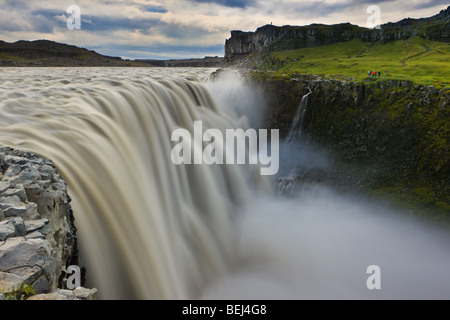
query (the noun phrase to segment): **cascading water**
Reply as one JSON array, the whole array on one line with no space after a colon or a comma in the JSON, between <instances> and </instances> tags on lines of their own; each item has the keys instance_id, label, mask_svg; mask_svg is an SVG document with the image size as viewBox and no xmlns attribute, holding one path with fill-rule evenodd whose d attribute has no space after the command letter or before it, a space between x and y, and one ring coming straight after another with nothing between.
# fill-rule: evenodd
<instances>
[{"instance_id":1,"label":"cascading water","mask_svg":"<svg viewBox=\"0 0 450 320\"><path fill-rule=\"evenodd\" d=\"M207 298L215 299L396 298L450 298L448 236L421 223L406 220L394 213L379 213L377 207L359 199L344 198L329 190L321 190L318 197L298 200L279 199L274 196L268 179L261 176L253 165L174 165L170 158L172 146L171 133L180 126L192 132L195 120L202 120L204 127L222 130L241 127L250 122L238 118L236 110L226 108L237 96L252 94L251 89L220 95L216 92L237 87L203 84L212 70L188 69L24 68L4 68L0 75L0 145L31 151L52 159L69 186L81 246L80 251L88 271L88 280L98 288L102 298L179 299ZM382 288L379 292L366 289L366 267L373 264L380 265L382 272Z\"/></svg>"},{"instance_id":2,"label":"cascading water","mask_svg":"<svg viewBox=\"0 0 450 320\"><path fill-rule=\"evenodd\" d=\"M205 76L205 71L187 75L181 73L156 80L137 70L120 74L103 70L98 76L95 71L83 69L53 69L51 74L40 68L42 74L30 69L20 77L14 76L14 71L8 69L3 72L0 128L2 144L29 150L53 159L69 185L82 244L89 263L89 269L105 297L188 298L197 297L206 282L225 273L233 263L233 249L232 225L234 207L250 196L252 190L246 177L251 173L238 166L174 166L171 161L171 132L178 127L192 129L194 120L203 120L204 125L220 129L233 128L237 125L232 118L217 108L209 93L200 84L196 76ZM139 76L132 80L133 71ZM77 79L69 82L66 78Z\"/></svg>"},{"instance_id":3,"label":"cascading water","mask_svg":"<svg viewBox=\"0 0 450 320\"><path fill-rule=\"evenodd\" d=\"M312 92L311 88L308 85L308 93L303 95L299 103L288 134L281 147L282 160L282 170L279 172L277 184L277 193L281 195L302 195L307 192L314 194L317 188L317 183L313 182L312 184L303 182L297 182L312 168L316 169L325 167L326 161L324 157L315 155L311 148L308 139L305 139L303 134L305 123L304 125L305 116L308 106L308 98ZM314 157L314 161L310 160Z\"/></svg>"},{"instance_id":4,"label":"cascading water","mask_svg":"<svg viewBox=\"0 0 450 320\"><path fill-rule=\"evenodd\" d=\"M296 141L300 141L302 137L304 124L304 120L305 114L307 110L307 104L309 95L312 93L312 90L308 87L309 92L303 96L300 102L296 111L296 113L292 122L290 131L289 132L287 139L288 143L291 143Z\"/></svg>"}]
</instances>

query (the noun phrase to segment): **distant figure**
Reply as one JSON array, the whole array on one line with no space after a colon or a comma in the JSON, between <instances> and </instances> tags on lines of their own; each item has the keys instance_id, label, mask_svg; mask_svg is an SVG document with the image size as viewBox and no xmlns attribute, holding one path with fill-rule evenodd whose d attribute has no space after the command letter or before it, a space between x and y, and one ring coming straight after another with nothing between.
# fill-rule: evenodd
<instances>
[{"instance_id":1,"label":"distant figure","mask_svg":"<svg viewBox=\"0 0 450 320\"><path fill-rule=\"evenodd\" d=\"M370 71L368 71L368 77L370 77L372 72Z\"/></svg>"},{"instance_id":2,"label":"distant figure","mask_svg":"<svg viewBox=\"0 0 450 320\"><path fill-rule=\"evenodd\" d=\"M372 73L373 78L374 77L376 76L376 72L374 70Z\"/></svg>"},{"instance_id":3,"label":"distant figure","mask_svg":"<svg viewBox=\"0 0 450 320\"><path fill-rule=\"evenodd\" d=\"M379 71L378 73L378 77L380 77L381 76L381 72Z\"/></svg>"}]
</instances>

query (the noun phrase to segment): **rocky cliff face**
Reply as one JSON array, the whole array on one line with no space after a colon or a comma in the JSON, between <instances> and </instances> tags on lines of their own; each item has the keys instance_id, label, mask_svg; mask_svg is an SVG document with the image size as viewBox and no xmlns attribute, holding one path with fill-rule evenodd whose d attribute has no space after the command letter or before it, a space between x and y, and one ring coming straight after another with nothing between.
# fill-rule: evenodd
<instances>
[{"instance_id":1,"label":"rocky cliff face","mask_svg":"<svg viewBox=\"0 0 450 320\"><path fill-rule=\"evenodd\" d=\"M450 150L448 146L450 113L449 105L450 97L450 90L414 84L408 81L392 81L360 83L323 79L313 75L294 78L271 78L265 74L253 73L252 80L266 92L269 109L266 121L266 128L280 128L280 135L286 137L291 127L292 121L302 97L311 90L304 118L303 137L309 144L319 146L340 163L351 170L361 169L359 177L355 172L349 171L342 174L354 175L354 180L368 189L401 198L404 202L438 210L441 217L450 216L450 184L448 178L450 174Z\"/></svg>"},{"instance_id":2,"label":"rocky cliff face","mask_svg":"<svg viewBox=\"0 0 450 320\"><path fill-rule=\"evenodd\" d=\"M66 184L61 178L52 162L30 153L3 147L0 151L0 292L11 292L22 284L30 284L37 293L47 293L57 288L62 288L62 282L66 266L77 263L76 230Z\"/></svg>"},{"instance_id":3,"label":"rocky cliff face","mask_svg":"<svg viewBox=\"0 0 450 320\"><path fill-rule=\"evenodd\" d=\"M231 38L226 40L225 49L225 61L233 61L244 55L253 52L260 52L264 50L285 50L302 48L330 44L343 41L348 41L357 38L368 42L382 41L386 42L403 39L407 39L413 36L420 35L431 40L450 41L450 5L446 10L442 10L439 14L429 18L417 19L405 19L395 23L389 23L382 25L380 29L370 29L364 28L348 23L333 25L325 25L315 24L308 26L286 26L280 27L271 25L267 25L259 28L254 32L231 31Z\"/></svg>"}]
</instances>

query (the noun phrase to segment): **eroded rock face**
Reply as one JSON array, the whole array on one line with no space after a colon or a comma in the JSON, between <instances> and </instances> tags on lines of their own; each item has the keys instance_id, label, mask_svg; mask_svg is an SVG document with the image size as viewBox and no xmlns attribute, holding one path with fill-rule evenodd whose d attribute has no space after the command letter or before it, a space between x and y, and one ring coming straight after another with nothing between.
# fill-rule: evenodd
<instances>
[{"instance_id":1,"label":"eroded rock face","mask_svg":"<svg viewBox=\"0 0 450 320\"><path fill-rule=\"evenodd\" d=\"M61 276L67 265L76 264L77 254L74 220L67 191L67 186L58 173L52 161L27 152L16 150L4 146L0 151L0 292L9 292L23 284L30 284L39 293L47 293L61 286Z\"/></svg>"},{"instance_id":2,"label":"eroded rock face","mask_svg":"<svg viewBox=\"0 0 450 320\"><path fill-rule=\"evenodd\" d=\"M308 26L279 26L267 25L259 28L254 32L243 32L239 30L231 31L231 37L226 40L225 49L225 61L235 61L248 53L257 52L264 50L287 50L311 47L356 39L360 39L366 42L373 42L378 41L387 42L396 40L407 39L418 35L429 40L450 41L450 6L433 17L417 19L407 18L394 23L387 23L380 26L380 28L370 29L361 27L347 23L332 25L313 24Z\"/></svg>"}]
</instances>

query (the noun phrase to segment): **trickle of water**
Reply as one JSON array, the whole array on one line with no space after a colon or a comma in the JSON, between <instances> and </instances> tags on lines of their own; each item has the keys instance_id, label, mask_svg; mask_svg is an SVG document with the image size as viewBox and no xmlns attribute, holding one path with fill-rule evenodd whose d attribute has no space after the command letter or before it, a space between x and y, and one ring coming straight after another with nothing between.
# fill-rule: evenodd
<instances>
[{"instance_id":1,"label":"trickle of water","mask_svg":"<svg viewBox=\"0 0 450 320\"><path fill-rule=\"evenodd\" d=\"M291 125L291 128L288 135L287 139L288 143L295 142L293 141L298 141L300 142L302 137L304 124L304 120L305 114L307 110L307 104L309 95L313 92L312 91L309 86L308 88L309 92L303 96L299 104L295 115Z\"/></svg>"}]
</instances>

